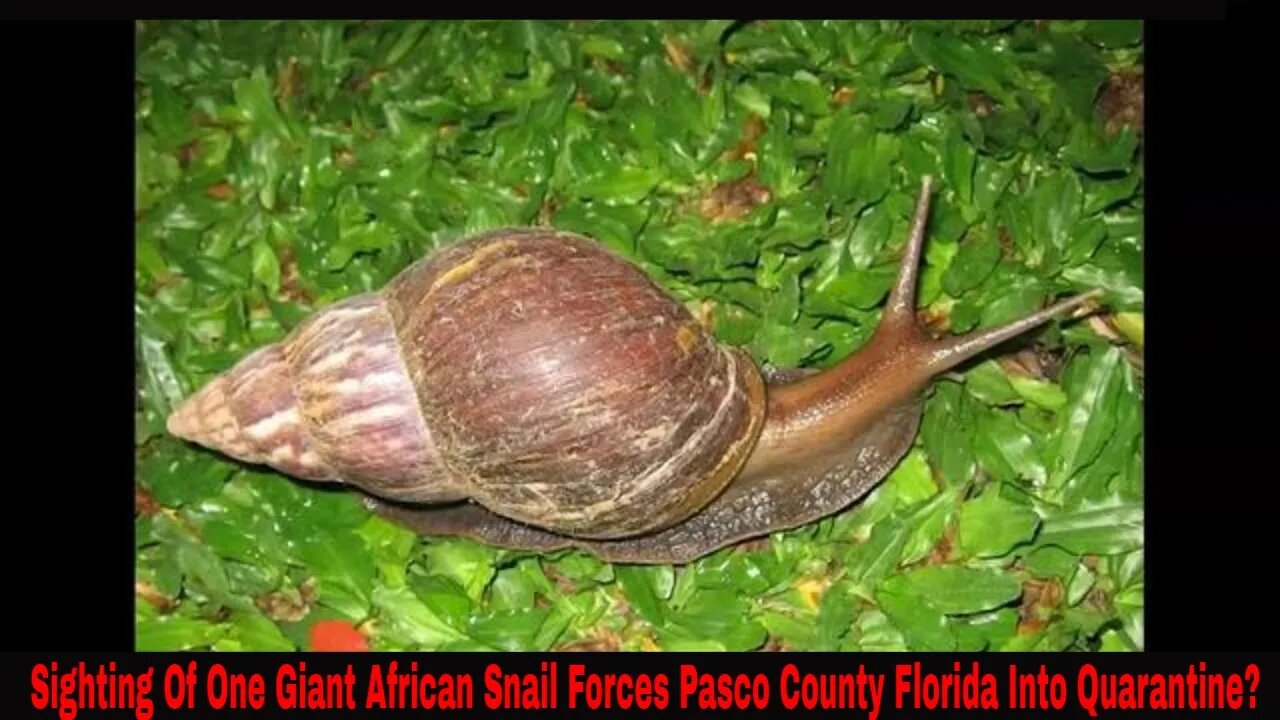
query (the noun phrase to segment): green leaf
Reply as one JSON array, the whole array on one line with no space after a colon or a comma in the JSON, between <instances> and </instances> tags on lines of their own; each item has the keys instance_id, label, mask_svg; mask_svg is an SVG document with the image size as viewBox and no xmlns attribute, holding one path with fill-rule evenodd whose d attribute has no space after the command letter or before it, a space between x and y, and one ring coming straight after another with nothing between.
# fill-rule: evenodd
<instances>
[{"instance_id":1,"label":"green leaf","mask_svg":"<svg viewBox=\"0 0 1280 720\"><path fill-rule=\"evenodd\" d=\"M1097 577L1085 564L1079 564L1067 588L1067 605L1073 607L1079 604L1094 586Z\"/></svg>"},{"instance_id":2,"label":"green leaf","mask_svg":"<svg viewBox=\"0 0 1280 720\"><path fill-rule=\"evenodd\" d=\"M1103 244L1089 262L1075 267L1066 268L1062 273L1063 278L1082 287L1105 289L1112 300L1125 310L1136 311L1141 309L1144 297L1141 253L1126 249L1122 244L1109 242Z\"/></svg>"},{"instance_id":3,"label":"green leaf","mask_svg":"<svg viewBox=\"0 0 1280 720\"><path fill-rule=\"evenodd\" d=\"M280 140L291 140L291 133L273 98L270 83L263 68L258 66L250 77L237 79L232 85L237 106L248 122L260 131L274 134Z\"/></svg>"},{"instance_id":4,"label":"green leaf","mask_svg":"<svg viewBox=\"0 0 1280 720\"><path fill-rule=\"evenodd\" d=\"M372 602L383 618L383 632L425 650L436 649L450 642L467 640L465 634L451 627L426 605L408 588L375 587L372 593Z\"/></svg>"},{"instance_id":5,"label":"green leaf","mask_svg":"<svg viewBox=\"0 0 1280 720\"><path fill-rule=\"evenodd\" d=\"M951 487L912 513L909 519L913 529L903 550L900 564L911 564L925 558L940 542L955 512L955 501L958 494L957 488Z\"/></svg>"},{"instance_id":6,"label":"green leaf","mask_svg":"<svg viewBox=\"0 0 1280 720\"><path fill-rule=\"evenodd\" d=\"M371 516L357 531L368 547L382 581L390 586L399 586L404 584L406 580L405 567L416 544L418 539L412 531L392 523L377 516Z\"/></svg>"},{"instance_id":7,"label":"green leaf","mask_svg":"<svg viewBox=\"0 0 1280 720\"><path fill-rule=\"evenodd\" d=\"M630 601L647 621L656 626L662 626L665 616L664 609L655 586L660 580L658 576L662 569L633 566L620 566L615 572L622 587Z\"/></svg>"},{"instance_id":8,"label":"green leaf","mask_svg":"<svg viewBox=\"0 0 1280 720\"><path fill-rule=\"evenodd\" d=\"M1101 178L1083 177L1082 181L1085 194L1085 202L1084 215L1091 216L1112 208L1133 198L1141 183L1141 176L1135 172L1115 178Z\"/></svg>"},{"instance_id":9,"label":"green leaf","mask_svg":"<svg viewBox=\"0 0 1280 720\"><path fill-rule=\"evenodd\" d=\"M917 29L910 34L910 47L920 61L957 80L968 89L983 91L1005 102L1011 97L1004 84L1018 80L1018 73L1005 57L989 47L970 42L962 37L928 29Z\"/></svg>"},{"instance_id":10,"label":"green leaf","mask_svg":"<svg viewBox=\"0 0 1280 720\"><path fill-rule=\"evenodd\" d=\"M1056 545L1078 554L1093 554L1106 555L1130 551L1142 547L1144 538L1143 511L1141 504L1112 502L1106 505L1056 514L1046 519L1037 541L1038 546Z\"/></svg>"},{"instance_id":11,"label":"green leaf","mask_svg":"<svg viewBox=\"0 0 1280 720\"><path fill-rule=\"evenodd\" d=\"M968 238L959 245L959 250L942 278L942 286L949 296L957 297L980 285L994 270L1000 258L1001 251L999 241L987 234L981 233Z\"/></svg>"},{"instance_id":12,"label":"green leaf","mask_svg":"<svg viewBox=\"0 0 1280 720\"><path fill-rule=\"evenodd\" d=\"M1128 170L1138 145L1138 140L1132 129L1126 126L1115 138L1109 138L1099 132L1097 128L1083 123L1075 125L1070 140L1063 152L1066 160L1076 167L1087 172L1097 174Z\"/></svg>"},{"instance_id":13,"label":"green leaf","mask_svg":"<svg viewBox=\"0 0 1280 720\"><path fill-rule=\"evenodd\" d=\"M751 618L743 598L728 590L705 590L697 593L675 613L670 618L667 625L659 631L660 635L677 639L711 641L728 651L744 651L756 649L764 642L766 635L764 628Z\"/></svg>"},{"instance_id":14,"label":"green leaf","mask_svg":"<svg viewBox=\"0 0 1280 720\"><path fill-rule=\"evenodd\" d=\"M218 557L206 546L190 541L185 541L178 546L176 556L178 566L184 574L184 584L188 591L203 595L216 602L224 604L233 604L230 586L225 567Z\"/></svg>"},{"instance_id":15,"label":"green leaf","mask_svg":"<svg viewBox=\"0 0 1280 720\"><path fill-rule=\"evenodd\" d=\"M1084 30L1084 34L1090 41L1107 48L1116 48L1133 46L1141 42L1143 35L1142 22L1137 20L1094 20L1087 23Z\"/></svg>"},{"instance_id":16,"label":"green leaf","mask_svg":"<svg viewBox=\"0 0 1280 720\"><path fill-rule=\"evenodd\" d=\"M1025 556L1023 560L1024 566L1029 573L1038 578L1056 578L1065 583L1076 570L1078 559L1076 555L1054 545L1042 545Z\"/></svg>"},{"instance_id":17,"label":"green leaf","mask_svg":"<svg viewBox=\"0 0 1280 720\"><path fill-rule=\"evenodd\" d=\"M904 506L909 507L929 499L938 493L939 489L934 480L925 454L917 450L912 450L902 459L889 476L888 483L895 489L899 502Z\"/></svg>"},{"instance_id":18,"label":"green leaf","mask_svg":"<svg viewBox=\"0 0 1280 720\"><path fill-rule=\"evenodd\" d=\"M1011 384L1010 380L998 363L992 360L987 360L975 366L965 374L965 389L979 400L989 405L1006 405L1018 402L1020 397Z\"/></svg>"},{"instance_id":19,"label":"green leaf","mask_svg":"<svg viewBox=\"0 0 1280 720\"><path fill-rule=\"evenodd\" d=\"M997 206L1006 194L1015 174L1012 167L985 156L979 156L976 161L976 165L973 183L973 201L977 208L988 213L994 211Z\"/></svg>"},{"instance_id":20,"label":"green leaf","mask_svg":"<svg viewBox=\"0 0 1280 720\"><path fill-rule=\"evenodd\" d=\"M1061 387L1052 382L1022 375L1011 375L1007 377L1011 385L1021 398L1045 410L1056 411L1062 409L1066 404L1068 399Z\"/></svg>"},{"instance_id":21,"label":"green leaf","mask_svg":"<svg viewBox=\"0 0 1280 720\"><path fill-rule=\"evenodd\" d=\"M580 47L583 54L615 60L621 59L627 55L626 47L615 39L600 35L588 35L582 39Z\"/></svg>"},{"instance_id":22,"label":"green leaf","mask_svg":"<svg viewBox=\"0 0 1280 720\"><path fill-rule=\"evenodd\" d=\"M855 215L884 198L890 188L891 168L900 151L900 145L896 137L877 131L861 116L842 114L836 116L830 135L825 172L823 176L823 188L828 199L835 203L849 206L846 212Z\"/></svg>"},{"instance_id":23,"label":"green leaf","mask_svg":"<svg viewBox=\"0 0 1280 720\"><path fill-rule=\"evenodd\" d=\"M912 101L906 97L892 96L884 98L877 104L873 113L873 123L877 129L888 131L897 130L908 120L914 108Z\"/></svg>"},{"instance_id":24,"label":"green leaf","mask_svg":"<svg viewBox=\"0 0 1280 720\"><path fill-rule=\"evenodd\" d=\"M997 647L1015 636L1019 619L1017 610L1012 608L1004 608L993 612L976 615L951 623L952 630L957 638L959 651L974 652L987 650L994 646Z\"/></svg>"},{"instance_id":25,"label":"green leaf","mask_svg":"<svg viewBox=\"0 0 1280 720\"><path fill-rule=\"evenodd\" d=\"M140 620L136 623L135 636L135 647L140 652L186 650L194 650L210 647L225 635L229 629L224 625L179 615L159 615Z\"/></svg>"},{"instance_id":26,"label":"green leaf","mask_svg":"<svg viewBox=\"0 0 1280 720\"><path fill-rule=\"evenodd\" d=\"M1021 595L1021 586L1014 578L994 570L986 570L952 565L923 566L901 576L914 593L925 598L939 611L946 614L970 614L994 609L1013 601Z\"/></svg>"},{"instance_id":27,"label":"green leaf","mask_svg":"<svg viewBox=\"0 0 1280 720\"><path fill-rule=\"evenodd\" d=\"M965 502L961 507L959 515L959 536L960 546L967 554L983 558L1004 556L1020 544L1031 541L1040 523L1040 518L1032 509L1006 500L1000 495L997 488L991 488L976 499Z\"/></svg>"},{"instance_id":28,"label":"green leaf","mask_svg":"<svg viewBox=\"0 0 1280 720\"><path fill-rule=\"evenodd\" d=\"M942 382L935 385L932 396L927 401L921 431L925 449L931 459L941 470L940 480L945 484L961 484L969 479L975 466L972 445L975 428L975 414L969 397L956 382Z\"/></svg>"},{"instance_id":29,"label":"green leaf","mask_svg":"<svg viewBox=\"0 0 1280 720\"><path fill-rule=\"evenodd\" d=\"M602 175L586 180L575 185L574 191L580 198L591 199L610 204L631 205L642 201L654 188L663 177L657 170L639 167L627 167L606 175Z\"/></svg>"},{"instance_id":30,"label":"green leaf","mask_svg":"<svg viewBox=\"0 0 1280 720\"><path fill-rule=\"evenodd\" d=\"M850 552L845 561L846 574L861 594L868 595L874 587L898 565L903 550L912 530L911 525L896 517L890 517L874 526L868 539Z\"/></svg>"},{"instance_id":31,"label":"green leaf","mask_svg":"<svg viewBox=\"0 0 1280 720\"><path fill-rule=\"evenodd\" d=\"M429 572L440 574L453 580L466 591L467 595L474 600L478 600L494 576L494 550L469 541L455 540L445 540L431 543L423 552Z\"/></svg>"},{"instance_id":32,"label":"green leaf","mask_svg":"<svg viewBox=\"0 0 1280 720\"><path fill-rule=\"evenodd\" d=\"M1111 347L1100 353L1088 357L1077 376L1078 380L1069 389L1069 403L1064 413L1065 425L1062 430L1058 444L1058 462L1054 469L1055 484L1062 483L1079 468L1091 461L1100 450L1114 425L1115 417L1107 410L1114 405L1119 386L1122 355L1118 348Z\"/></svg>"},{"instance_id":33,"label":"green leaf","mask_svg":"<svg viewBox=\"0 0 1280 720\"><path fill-rule=\"evenodd\" d=\"M890 210L886 208L886 204L880 204L869 208L855 221L848 239L847 247L848 255L854 267L860 270L869 269L878 258L885 244L893 238L894 219Z\"/></svg>"},{"instance_id":34,"label":"green leaf","mask_svg":"<svg viewBox=\"0 0 1280 720\"><path fill-rule=\"evenodd\" d=\"M470 632L479 642L504 651L525 652L542 649L539 643L539 636L541 628L551 611L545 608L524 608L524 609L494 614L478 620L471 625Z\"/></svg>"},{"instance_id":35,"label":"green leaf","mask_svg":"<svg viewBox=\"0 0 1280 720\"><path fill-rule=\"evenodd\" d=\"M315 574L317 581L319 602L336 610L354 620L363 620L367 614L370 604L370 588L373 584L374 566L359 538L350 533L333 532L329 537L319 536L303 541L298 548L300 557Z\"/></svg>"},{"instance_id":36,"label":"green leaf","mask_svg":"<svg viewBox=\"0 0 1280 720\"><path fill-rule=\"evenodd\" d=\"M143 364L146 374L146 389L148 400L158 412L166 416L182 402L186 395L184 386L167 355L164 342L156 338L142 337L139 341Z\"/></svg>"},{"instance_id":37,"label":"green leaf","mask_svg":"<svg viewBox=\"0 0 1280 720\"><path fill-rule=\"evenodd\" d=\"M829 93L815 76L804 71L798 71L790 77L782 77L771 75L760 75L757 83L761 90L766 94L790 104L810 115L819 116L829 114Z\"/></svg>"},{"instance_id":38,"label":"green leaf","mask_svg":"<svg viewBox=\"0 0 1280 720\"><path fill-rule=\"evenodd\" d=\"M1011 482L1020 479L1029 479L1039 487L1046 481L1048 472L1040 451L1028 427L1012 412L991 411L980 414L974 448L977 458L987 472L1004 481Z\"/></svg>"},{"instance_id":39,"label":"green leaf","mask_svg":"<svg viewBox=\"0 0 1280 720\"><path fill-rule=\"evenodd\" d=\"M802 626L805 630L792 629L791 635L813 635L813 649L831 651L838 650L841 640L848 635L854 620L858 614L858 603L852 592L852 587L846 580L835 584L824 593L818 609L817 626L806 622Z\"/></svg>"},{"instance_id":40,"label":"green leaf","mask_svg":"<svg viewBox=\"0 0 1280 720\"><path fill-rule=\"evenodd\" d=\"M974 191L974 178L977 156L976 151L963 135L958 125L952 125L945 136L941 150L943 178L948 186L953 189L962 204L967 205L973 201Z\"/></svg>"},{"instance_id":41,"label":"green leaf","mask_svg":"<svg viewBox=\"0 0 1280 720\"><path fill-rule=\"evenodd\" d=\"M266 652L292 652L298 649L294 642L288 639L274 622L258 612L242 612L232 617L229 635L219 643L233 642L235 647L230 649L241 651Z\"/></svg>"},{"instance_id":42,"label":"green leaf","mask_svg":"<svg viewBox=\"0 0 1280 720\"><path fill-rule=\"evenodd\" d=\"M254 279L265 287L268 292L274 294L279 291L281 274L280 266L276 255L266 243L260 241L253 244L252 272Z\"/></svg>"},{"instance_id":43,"label":"green leaf","mask_svg":"<svg viewBox=\"0 0 1280 720\"><path fill-rule=\"evenodd\" d=\"M1038 242L1042 243L1046 242L1060 253L1068 246L1071 232L1082 211L1082 192L1079 178L1073 173L1058 172L1045 178L1037 184L1031 196L1031 211L1036 219L1034 230Z\"/></svg>"},{"instance_id":44,"label":"green leaf","mask_svg":"<svg viewBox=\"0 0 1280 720\"><path fill-rule=\"evenodd\" d=\"M464 589L450 579L439 576L415 576L411 578L409 585L418 598L445 623L456 628L466 627L473 613L477 608L477 604L468 597Z\"/></svg>"},{"instance_id":45,"label":"green leaf","mask_svg":"<svg viewBox=\"0 0 1280 720\"><path fill-rule=\"evenodd\" d=\"M884 583L875 596L877 604L894 625L901 631L909 646L925 652L947 652L956 650L957 642L945 616L917 593L917 589L902 577L895 577Z\"/></svg>"}]
</instances>

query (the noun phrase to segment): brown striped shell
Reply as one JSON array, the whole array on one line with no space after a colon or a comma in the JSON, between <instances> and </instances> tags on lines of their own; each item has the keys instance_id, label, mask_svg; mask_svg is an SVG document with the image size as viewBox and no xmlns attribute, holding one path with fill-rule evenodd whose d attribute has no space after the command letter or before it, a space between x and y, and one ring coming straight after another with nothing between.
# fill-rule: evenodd
<instances>
[{"instance_id":1,"label":"brown striped shell","mask_svg":"<svg viewBox=\"0 0 1280 720\"><path fill-rule=\"evenodd\" d=\"M762 431L765 381L744 351L719 345L694 317L639 269L585 237L545 229L509 229L480 235L443 249L403 271L379 292L352 297L315 313L280 342L254 352L201 389L169 418L170 432L246 462L265 464L297 478L346 483L388 500L435 504L468 498L499 515L555 532L586 538L620 538L669 527L693 515L726 487L743 465Z\"/></svg>"}]
</instances>

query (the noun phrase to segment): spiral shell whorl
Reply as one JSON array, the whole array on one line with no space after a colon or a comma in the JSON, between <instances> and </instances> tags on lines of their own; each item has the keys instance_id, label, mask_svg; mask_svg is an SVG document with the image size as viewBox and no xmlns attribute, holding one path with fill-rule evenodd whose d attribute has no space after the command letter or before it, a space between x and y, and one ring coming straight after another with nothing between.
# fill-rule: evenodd
<instances>
[{"instance_id":1,"label":"spiral shell whorl","mask_svg":"<svg viewBox=\"0 0 1280 720\"><path fill-rule=\"evenodd\" d=\"M391 322L377 294L362 294L334 304L311 316L281 342L255 351L192 397L169 419L170 432L246 462L266 464L286 474L306 479L345 482L387 499L418 501L458 500L466 495L442 468L402 362Z\"/></svg>"},{"instance_id":2,"label":"spiral shell whorl","mask_svg":"<svg viewBox=\"0 0 1280 720\"><path fill-rule=\"evenodd\" d=\"M419 406L418 396L404 367L395 329L379 294L368 293L343 300L309 319L286 345L297 403L309 432L327 461L346 482L391 499L426 502L462 499L467 494L440 465L434 443Z\"/></svg>"},{"instance_id":3,"label":"spiral shell whorl","mask_svg":"<svg viewBox=\"0 0 1280 720\"><path fill-rule=\"evenodd\" d=\"M336 472L323 458L303 425L290 380L290 369L280 344L274 344L255 351L226 372L215 378L180 406L168 419L168 429L171 434L211 448L244 462L266 464L292 476L315 481L333 481L338 479Z\"/></svg>"}]
</instances>

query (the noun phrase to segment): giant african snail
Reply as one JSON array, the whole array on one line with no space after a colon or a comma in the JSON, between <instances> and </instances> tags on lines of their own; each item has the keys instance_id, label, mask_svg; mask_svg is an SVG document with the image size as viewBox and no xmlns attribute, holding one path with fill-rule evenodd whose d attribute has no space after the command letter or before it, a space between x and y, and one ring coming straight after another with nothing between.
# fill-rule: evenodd
<instances>
[{"instance_id":1,"label":"giant african snail","mask_svg":"<svg viewBox=\"0 0 1280 720\"><path fill-rule=\"evenodd\" d=\"M683 563L745 539L803 525L840 510L871 491L911 446L921 414L920 392L932 378L976 354L1083 304L1093 293L1079 295L1000 327L942 339L929 338L916 321L915 287L933 186L925 177L899 273L874 336L856 352L824 372L760 369L743 350L719 344L688 310L634 266L586 237L547 229L506 229L475 236L436 252L404 270L381 290L340 301L310 316L280 342L257 350L201 389L168 418L169 432L248 463L263 463L299 479L345 483L362 490L371 509L422 534L463 536L501 547L541 550L576 547L613 562Z\"/></svg>"}]
</instances>

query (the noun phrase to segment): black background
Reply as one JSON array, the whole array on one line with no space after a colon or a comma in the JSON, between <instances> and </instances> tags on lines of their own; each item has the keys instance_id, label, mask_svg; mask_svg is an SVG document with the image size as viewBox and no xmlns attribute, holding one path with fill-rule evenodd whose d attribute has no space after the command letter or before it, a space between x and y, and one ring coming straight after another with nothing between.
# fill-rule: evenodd
<instances>
[{"instance_id":1,"label":"black background","mask_svg":"<svg viewBox=\"0 0 1280 720\"><path fill-rule=\"evenodd\" d=\"M133 331L133 22L124 21L11 23L4 26L5 101L0 105L0 166L6 179L0 210L5 296L0 337L3 458L3 537L4 619L3 650L131 650L133 633L133 418L135 383ZM1230 5L1225 20L1148 20L1146 53L1147 353L1146 377L1147 647L1151 650L1239 650L1275 647L1274 558L1277 504L1274 423L1271 288L1279 284L1269 251L1276 244L1275 113L1266 109L1276 93L1275 24Z\"/></svg>"}]
</instances>

